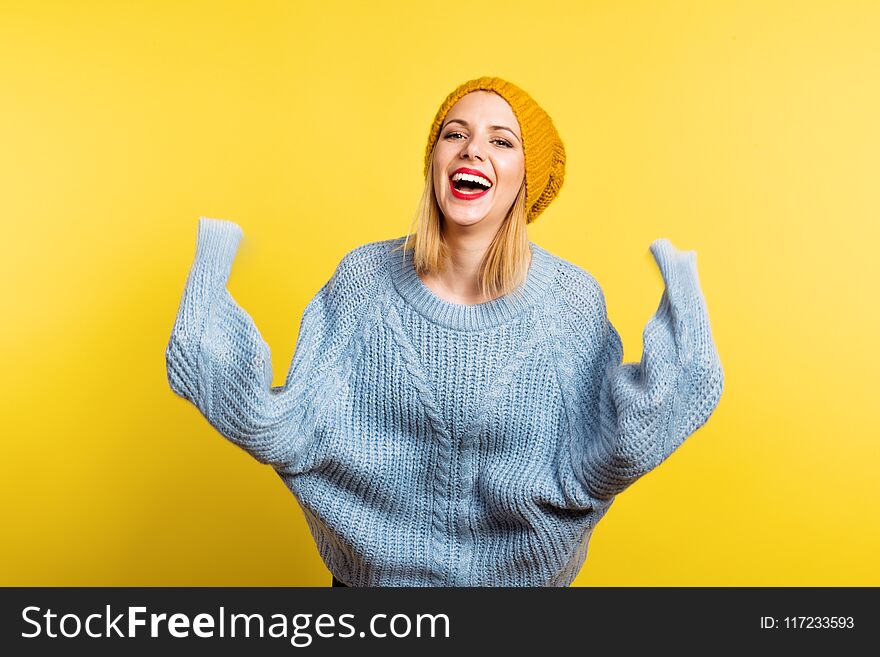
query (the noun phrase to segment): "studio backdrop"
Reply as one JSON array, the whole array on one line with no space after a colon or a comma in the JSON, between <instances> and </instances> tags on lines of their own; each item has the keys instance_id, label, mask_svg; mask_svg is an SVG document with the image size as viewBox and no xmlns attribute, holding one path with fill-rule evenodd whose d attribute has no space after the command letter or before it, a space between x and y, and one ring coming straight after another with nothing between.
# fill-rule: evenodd
<instances>
[{"instance_id":1,"label":"studio backdrop","mask_svg":"<svg viewBox=\"0 0 880 657\"><path fill-rule=\"evenodd\" d=\"M303 311L346 253L360 245L407 234L423 187L424 143L437 106L456 84L479 75L501 76L531 93L552 116L567 149L566 177L557 199L528 230L531 241L592 273L604 291L608 312L624 343L624 362L640 362L645 324L656 310L664 286L648 247L658 237L694 252L725 376L723 397L711 418L665 464L621 493L596 529L577 585L880 585L880 423L876 414L878 309L880 101L880 5L869 2L482 2L478 9L445 3L353 2L83 2L0 3L0 199L3 228L2 416L0 585L329 585L330 580L297 502L274 472L225 439L168 386L164 353L195 251L199 217L232 220L245 231L228 286L270 347L273 385L284 384Z\"/></svg>"}]
</instances>

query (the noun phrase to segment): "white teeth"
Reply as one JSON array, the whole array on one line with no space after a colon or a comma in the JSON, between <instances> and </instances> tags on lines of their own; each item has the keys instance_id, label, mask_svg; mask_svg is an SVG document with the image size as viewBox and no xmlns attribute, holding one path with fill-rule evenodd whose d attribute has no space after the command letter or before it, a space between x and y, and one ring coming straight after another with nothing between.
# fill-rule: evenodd
<instances>
[{"instance_id":1,"label":"white teeth","mask_svg":"<svg viewBox=\"0 0 880 657\"><path fill-rule=\"evenodd\" d=\"M451 179L454 183L460 180L466 180L474 182L483 186L489 189L492 185L491 181L481 176L474 175L465 173L455 173Z\"/></svg>"}]
</instances>

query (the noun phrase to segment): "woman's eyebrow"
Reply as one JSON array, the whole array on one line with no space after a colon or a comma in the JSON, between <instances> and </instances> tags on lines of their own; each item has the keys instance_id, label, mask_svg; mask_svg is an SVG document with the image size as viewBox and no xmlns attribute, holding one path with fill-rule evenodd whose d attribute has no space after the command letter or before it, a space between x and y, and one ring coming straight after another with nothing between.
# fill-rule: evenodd
<instances>
[{"instance_id":1,"label":"woman's eyebrow","mask_svg":"<svg viewBox=\"0 0 880 657\"><path fill-rule=\"evenodd\" d=\"M490 129L497 129L506 130L512 134L519 140L519 138L513 130L505 126L498 125L490 126ZM459 119L450 119L444 126L454 122L459 123L466 127L470 127L467 121Z\"/></svg>"}]
</instances>

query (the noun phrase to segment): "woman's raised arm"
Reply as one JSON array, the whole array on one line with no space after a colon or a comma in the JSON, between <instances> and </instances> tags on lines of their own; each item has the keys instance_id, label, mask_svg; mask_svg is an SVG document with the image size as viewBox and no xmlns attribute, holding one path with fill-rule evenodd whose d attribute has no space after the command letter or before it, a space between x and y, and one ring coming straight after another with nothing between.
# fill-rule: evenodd
<instances>
[{"instance_id":1,"label":"woman's raised arm","mask_svg":"<svg viewBox=\"0 0 880 657\"><path fill-rule=\"evenodd\" d=\"M166 352L167 375L172 390L198 407L202 414L223 436L252 454L259 462L279 468L289 464L304 440L301 429L306 412L305 396L306 376L293 376L295 368L304 372L302 362L314 353L326 287L312 301L304 314L297 343L297 356L285 386L271 387L273 373L269 348L251 318L235 301L226 288L234 258L243 235L241 228L233 222L202 217L199 221L195 259L188 277Z\"/></svg>"},{"instance_id":2,"label":"woman's raised arm","mask_svg":"<svg viewBox=\"0 0 880 657\"><path fill-rule=\"evenodd\" d=\"M661 271L665 287L658 309L645 328L643 355L640 363L622 363L623 346L619 335L608 319L602 298L599 342L602 346L597 363L598 415L587 445L581 445L581 467L585 485L594 496L604 500L614 496L669 457L686 439L706 422L719 402L723 387L724 375L712 334L705 300L699 285L695 251L679 252L666 238L653 241L650 249Z\"/></svg>"}]
</instances>

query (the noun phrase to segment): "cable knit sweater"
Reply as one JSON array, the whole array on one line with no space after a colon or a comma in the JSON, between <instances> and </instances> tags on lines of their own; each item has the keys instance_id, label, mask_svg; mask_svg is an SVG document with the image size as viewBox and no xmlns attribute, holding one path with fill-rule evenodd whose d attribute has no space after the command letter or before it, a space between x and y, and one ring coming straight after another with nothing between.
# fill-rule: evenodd
<instances>
[{"instance_id":1,"label":"cable knit sweater","mask_svg":"<svg viewBox=\"0 0 880 657\"><path fill-rule=\"evenodd\" d=\"M243 232L234 222L201 217L198 226L196 252L166 351L167 376L173 392L193 403L220 434L275 470L298 501L327 569L349 586L568 586L583 566L592 532L618 494L661 463L707 420L720 400L724 378L697 275L695 251L679 252L664 238L650 246L666 286L658 308L645 329L642 362L623 364L621 338L608 319L602 290L592 275L531 242L532 259L526 280L514 293L479 305L456 305L434 295L414 272L411 251L397 250L405 238L368 243L350 251L304 310L291 366L283 386L274 386L270 351L253 321L225 289Z\"/></svg>"}]
</instances>

